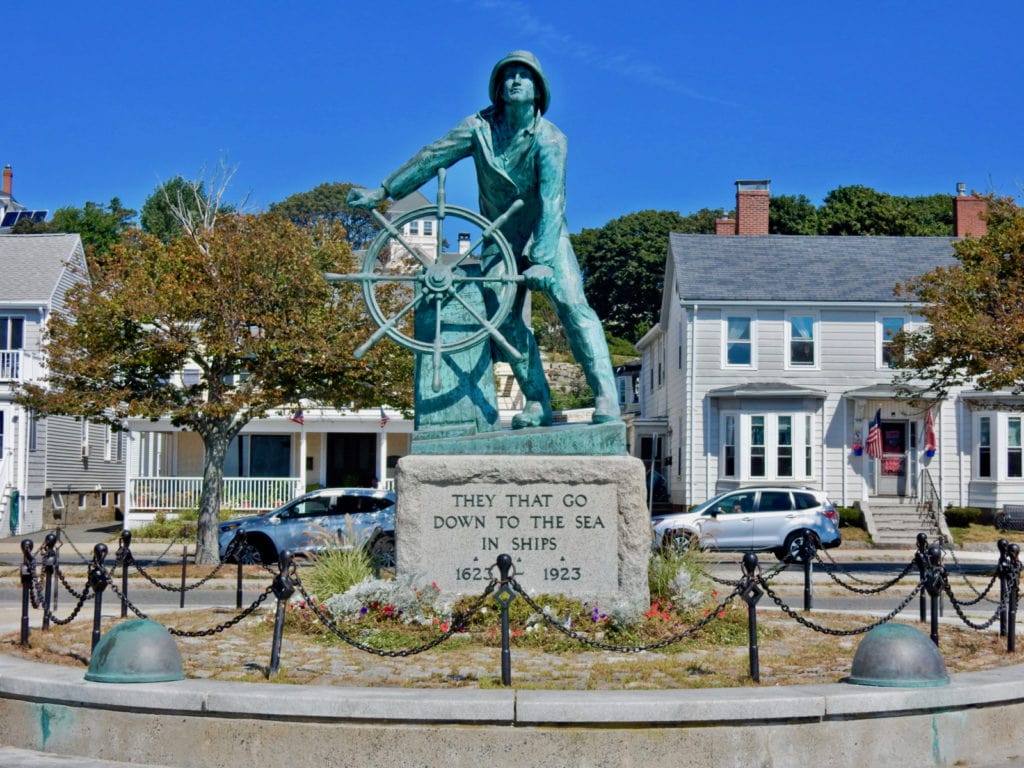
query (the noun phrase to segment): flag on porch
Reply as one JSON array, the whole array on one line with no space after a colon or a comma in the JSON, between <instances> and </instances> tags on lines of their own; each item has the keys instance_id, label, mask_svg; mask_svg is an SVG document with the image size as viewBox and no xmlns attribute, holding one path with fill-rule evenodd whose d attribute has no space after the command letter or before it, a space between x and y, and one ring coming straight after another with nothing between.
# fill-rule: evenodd
<instances>
[{"instance_id":1,"label":"flag on porch","mask_svg":"<svg viewBox=\"0 0 1024 768\"><path fill-rule=\"evenodd\" d=\"M873 420L869 426L866 443L866 448L868 456L879 459L882 455L882 439L880 425L880 409L878 409Z\"/></svg>"},{"instance_id":2,"label":"flag on porch","mask_svg":"<svg viewBox=\"0 0 1024 768\"><path fill-rule=\"evenodd\" d=\"M389 416L385 412L383 406L380 406L380 429L384 429L389 420Z\"/></svg>"},{"instance_id":3,"label":"flag on porch","mask_svg":"<svg viewBox=\"0 0 1024 768\"><path fill-rule=\"evenodd\" d=\"M931 406L925 413L924 424L924 447L928 457L934 456L936 449L936 439L934 429L934 423Z\"/></svg>"},{"instance_id":4,"label":"flag on porch","mask_svg":"<svg viewBox=\"0 0 1024 768\"><path fill-rule=\"evenodd\" d=\"M304 414L302 409L299 409L291 414L289 417L290 420L300 425L304 425Z\"/></svg>"}]
</instances>

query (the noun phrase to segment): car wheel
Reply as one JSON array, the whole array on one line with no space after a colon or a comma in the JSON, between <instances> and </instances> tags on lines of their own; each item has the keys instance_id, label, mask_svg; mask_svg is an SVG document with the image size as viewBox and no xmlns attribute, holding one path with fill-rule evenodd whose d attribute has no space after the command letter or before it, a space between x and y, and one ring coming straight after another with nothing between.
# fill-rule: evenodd
<instances>
[{"instance_id":1,"label":"car wheel","mask_svg":"<svg viewBox=\"0 0 1024 768\"><path fill-rule=\"evenodd\" d=\"M807 530L800 530L790 534L786 539L783 548L775 550L775 554L778 559L787 563L792 563L803 562L801 555L803 548L808 544L816 548L820 545L817 535L812 532Z\"/></svg>"},{"instance_id":2,"label":"car wheel","mask_svg":"<svg viewBox=\"0 0 1024 768\"><path fill-rule=\"evenodd\" d=\"M248 547L243 553L242 559L244 563L268 565L278 562L278 554L277 549L273 543L268 537L259 535L250 535L248 538Z\"/></svg>"},{"instance_id":3,"label":"car wheel","mask_svg":"<svg viewBox=\"0 0 1024 768\"><path fill-rule=\"evenodd\" d=\"M395 566L396 560L396 544L394 535L389 533L377 536L370 545L369 554L374 563L379 567L391 568Z\"/></svg>"},{"instance_id":4,"label":"car wheel","mask_svg":"<svg viewBox=\"0 0 1024 768\"><path fill-rule=\"evenodd\" d=\"M694 548L695 544L692 533L684 531L670 531L664 537L663 544L666 550L679 554L684 554Z\"/></svg>"}]
</instances>

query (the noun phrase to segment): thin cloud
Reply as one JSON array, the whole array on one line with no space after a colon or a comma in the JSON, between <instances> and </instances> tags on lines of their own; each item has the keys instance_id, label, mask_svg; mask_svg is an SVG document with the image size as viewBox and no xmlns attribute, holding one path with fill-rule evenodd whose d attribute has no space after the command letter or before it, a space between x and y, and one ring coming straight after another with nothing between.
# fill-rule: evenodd
<instances>
[{"instance_id":1,"label":"thin cloud","mask_svg":"<svg viewBox=\"0 0 1024 768\"><path fill-rule=\"evenodd\" d=\"M631 52L610 52L602 48L598 48L578 39L536 16L526 4L517 0L457 0L475 5L479 9L499 15L507 27L514 28L525 37L536 41L545 48L558 51L587 65L619 74L650 87L697 100L722 104L732 103L699 92L669 75L661 67L638 58Z\"/></svg>"}]
</instances>

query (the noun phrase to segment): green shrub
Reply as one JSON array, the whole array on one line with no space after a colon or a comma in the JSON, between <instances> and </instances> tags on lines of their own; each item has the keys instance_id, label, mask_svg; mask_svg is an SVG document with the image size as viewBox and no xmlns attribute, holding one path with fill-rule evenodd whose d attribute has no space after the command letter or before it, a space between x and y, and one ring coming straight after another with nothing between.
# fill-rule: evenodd
<instances>
[{"instance_id":1,"label":"green shrub","mask_svg":"<svg viewBox=\"0 0 1024 768\"><path fill-rule=\"evenodd\" d=\"M363 547L353 547L345 549L328 549L319 553L313 558L311 566L302 573L302 580L308 591L323 599L346 592L350 587L374 575L371 559Z\"/></svg>"},{"instance_id":2,"label":"green shrub","mask_svg":"<svg viewBox=\"0 0 1024 768\"><path fill-rule=\"evenodd\" d=\"M851 527L863 529L865 528L864 518L862 512L858 508L852 507L837 507L837 511L840 519L840 526Z\"/></svg>"},{"instance_id":3,"label":"green shrub","mask_svg":"<svg viewBox=\"0 0 1024 768\"><path fill-rule=\"evenodd\" d=\"M982 513L981 508L971 507L955 507L951 506L946 508L944 512L947 524L950 528L965 528L978 521Z\"/></svg>"}]
</instances>

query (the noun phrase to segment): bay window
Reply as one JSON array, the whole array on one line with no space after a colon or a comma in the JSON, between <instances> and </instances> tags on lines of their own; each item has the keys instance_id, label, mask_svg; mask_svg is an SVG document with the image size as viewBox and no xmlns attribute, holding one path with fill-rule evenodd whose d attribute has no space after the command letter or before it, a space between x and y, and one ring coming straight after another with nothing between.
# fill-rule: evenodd
<instances>
[{"instance_id":1,"label":"bay window","mask_svg":"<svg viewBox=\"0 0 1024 768\"><path fill-rule=\"evenodd\" d=\"M776 413L751 414L743 412L722 413L719 473L722 478L772 480L810 479L814 476L812 417L808 414Z\"/></svg>"}]
</instances>

